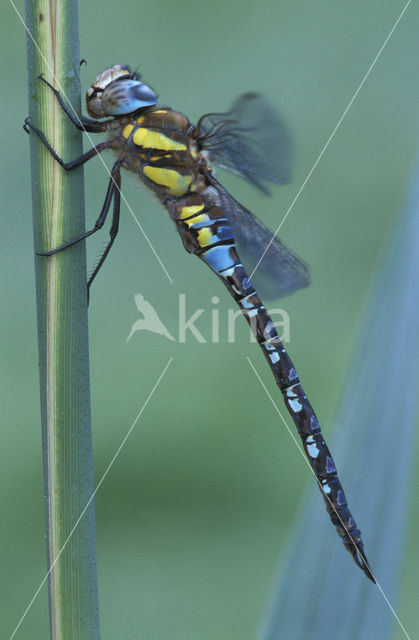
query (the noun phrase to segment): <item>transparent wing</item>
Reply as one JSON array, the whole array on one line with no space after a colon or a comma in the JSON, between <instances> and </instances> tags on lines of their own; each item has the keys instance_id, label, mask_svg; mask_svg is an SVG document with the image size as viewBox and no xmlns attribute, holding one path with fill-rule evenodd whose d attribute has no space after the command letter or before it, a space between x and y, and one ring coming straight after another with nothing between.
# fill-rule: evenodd
<instances>
[{"instance_id":1,"label":"transparent wing","mask_svg":"<svg viewBox=\"0 0 419 640\"><path fill-rule=\"evenodd\" d=\"M285 125L279 116L259 94L249 93L239 97L229 113L218 113L203 115L197 126L198 138L203 148L208 150L212 161L222 167L236 173L267 194L270 192L263 181L279 184L289 183L292 153L290 135Z\"/></svg>"},{"instance_id":2,"label":"transparent wing","mask_svg":"<svg viewBox=\"0 0 419 640\"><path fill-rule=\"evenodd\" d=\"M252 279L258 292L262 297L275 298L288 295L300 288L307 287L310 281L308 266L297 256L263 224L227 192L221 184L212 177L212 181L217 190L221 206L232 228L240 257L250 275L261 257L266 252L258 266Z\"/></svg>"}]
</instances>

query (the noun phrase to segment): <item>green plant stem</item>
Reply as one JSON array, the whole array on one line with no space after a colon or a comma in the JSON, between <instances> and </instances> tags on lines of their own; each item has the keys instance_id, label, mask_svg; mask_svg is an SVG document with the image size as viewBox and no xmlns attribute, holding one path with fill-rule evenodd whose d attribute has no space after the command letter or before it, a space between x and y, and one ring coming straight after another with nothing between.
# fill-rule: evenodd
<instances>
[{"instance_id":1,"label":"green plant stem","mask_svg":"<svg viewBox=\"0 0 419 640\"><path fill-rule=\"evenodd\" d=\"M85 242L81 242L48 258L39 256L35 257L42 429L49 582L51 636L54 640L97 639L99 635L94 513L93 486L87 317ZM27 37L29 97L29 111L31 122L42 130L55 150L67 160L80 156L82 150L81 135L64 114L51 90L37 78L42 72L80 113L79 58L77 23L77 2L72 0L26 0L26 23L31 36ZM30 136L34 235L35 251L45 251L79 235L84 229L83 168L68 173L63 170L32 132Z\"/></svg>"}]
</instances>

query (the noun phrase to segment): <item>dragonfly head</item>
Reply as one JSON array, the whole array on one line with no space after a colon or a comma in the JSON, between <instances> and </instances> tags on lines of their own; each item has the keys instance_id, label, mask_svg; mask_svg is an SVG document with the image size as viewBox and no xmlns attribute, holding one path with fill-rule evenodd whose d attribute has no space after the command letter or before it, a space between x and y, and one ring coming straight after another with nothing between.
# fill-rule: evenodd
<instances>
[{"instance_id":1,"label":"dragonfly head","mask_svg":"<svg viewBox=\"0 0 419 640\"><path fill-rule=\"evenodd\" d=\"M142 108L157 104L157 96L151 88L145 84L141 82L139 77L136 73L132 74L128 66L118 64L100 73L91 85L86 94L86 106L88 114L92 117L98 119L108 116L118 116L130 114Z\"/></svg>"}]
</instances>

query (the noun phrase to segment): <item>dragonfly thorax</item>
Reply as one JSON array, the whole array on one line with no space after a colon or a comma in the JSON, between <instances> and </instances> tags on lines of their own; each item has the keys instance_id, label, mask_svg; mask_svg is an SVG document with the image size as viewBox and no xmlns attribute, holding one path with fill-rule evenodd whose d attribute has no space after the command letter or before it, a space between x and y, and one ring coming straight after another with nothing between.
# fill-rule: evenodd
<instances>
[{"instance_id":1,"label":"dragonfly thorax","mask_svg":"<svg viewBox=\"0 0 419 640\"><path fill-rule=\"evenodd\" d=\"M199 191L206 186L205 171L208 167L207 157L201 153L197 140L193 136L194 127L186 116L179 112L166 107L155 106L143 111L134 117L121 119L120 137L116 139L114 149L122 160L124 167L137 173L142 180L163 200L168 196L180 197L191 191Z\"/></svg>"}]
</instances>

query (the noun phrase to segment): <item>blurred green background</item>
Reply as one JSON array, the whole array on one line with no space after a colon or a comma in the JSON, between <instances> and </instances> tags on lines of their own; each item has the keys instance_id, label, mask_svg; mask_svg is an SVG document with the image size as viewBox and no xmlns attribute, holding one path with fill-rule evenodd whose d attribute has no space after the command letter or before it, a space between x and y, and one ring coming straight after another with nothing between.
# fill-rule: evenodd
<instances>
[{"instance_id":1,"label":"blurred green background","mask_svg":"<svg viewBox=\"0 0 419 640\"><path fill-rule=\"evenodd\" d=\"M120 236L92 292L90 311L91 381L96 479L100 478L171 355L173 362L95 498L102 637L186 640L241 640L255 638L282 553L286 548L302 493L314 480L245 360L249 355L280 407L283 403L256 345L250 345L245 322L237 323L237 343L229 345L222 330L219 344L199 344L190 335L185 345L142 331L125 343L132 324L138 317L133 295L139 291L152 303L171 332L177 334L178 293L186 293L187 310L207 309L197 324L204 336L210 337L212 297L218 295L221 320L232 306L222 285L198 260L186 254L164 209L130 175L123 178L124 193L173 279L170 284L124 205ZM274 229L287 209L403 7L403 2L380 1L343 3L271 0L209 3L189 1L141 3L124 0L109 6L95 0L80 6L80 49L89 66L81 68L83 93L97 73L118 61L136 66L160 96L160 102L183 111L195 122L202 113L227 109L238 94L255 89L268 97L290 125L295 146L293 182L267 199L233 176L218 174L233 194ZM378 259L400 214L418 145L417 119L419 91L417 57L419 7L412 3L281 230L283 239L311 264L312 286L281 303L291 317L291 343L287 345L327 437L344 385ZM9 637L45 573L44 518L37 365L36 322L28 139L20 127L27 113L25 32L11 5L6 2L1 8L3 77L2 258L2 440L0 465L2 484L1 564L2 568L0 637ZM419 513L414 501L399 601L393 604L412 637L419 624L415 591L418 587L419 555L416 542ZM45 586L15 638L38 640L48 638L47 595ZM100 161L86 165L87 215L91 225L101 205L107 180ZM108 235L88 241L89 264L93 264ZM325 535L335 535L325 514ZM23 16L23 1L16 3Z\"/></svg>"}]
</instances>

